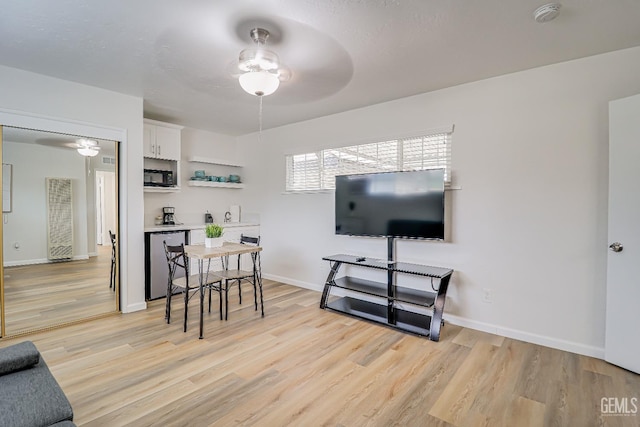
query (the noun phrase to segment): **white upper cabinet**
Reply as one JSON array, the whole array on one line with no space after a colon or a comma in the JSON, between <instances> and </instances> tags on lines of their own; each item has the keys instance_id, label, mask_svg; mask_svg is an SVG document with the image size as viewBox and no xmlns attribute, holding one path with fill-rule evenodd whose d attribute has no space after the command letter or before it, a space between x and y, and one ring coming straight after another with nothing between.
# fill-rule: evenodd
<instances>
[{"instance_id":1,"label":"white upper cabinet","mask_svg":"<svg viewBox=\"0 0 640 427\"><path fill-rule=\"evenodd\" d=\"M144 135L143 142L144 140L143 151L143 157L153 158L157 157L156 156L156 146L155 142L156 126L145 123L144 126Z\"/></svg>"},{"instance_id":2,"label":"white upper cabinet","mask_svg":"<svg viewBox=\"0 0 640 427\"><path fill-rule=\"evenodd\" d=\"M143 153L144 157L167 160L180 161L181 130L181 126L144 119L144 146Z\"/></svg>"}]
</instances>

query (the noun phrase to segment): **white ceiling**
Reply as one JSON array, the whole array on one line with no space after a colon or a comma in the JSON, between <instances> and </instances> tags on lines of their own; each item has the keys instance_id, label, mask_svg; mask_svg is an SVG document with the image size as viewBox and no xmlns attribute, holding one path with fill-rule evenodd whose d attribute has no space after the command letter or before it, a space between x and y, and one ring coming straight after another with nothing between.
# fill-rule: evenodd
<instances>
[{"instance_id":1,"label":"white ceiling","mask_svg":"<svg viewBox=\"0 0 640 427\"><path fill-rule=\"evenodd\" d=\"M264 97L264 128L270 128L512 72L640 45L640 0L564 0L559 18L541 25L533 20L533 12L545 0L260 0L111 0L107 1L67 0L4 0L0 17L0 64L144 98L145 117L232 135L254 132L258 127L258 98L244 92L226 70L242 48L250 46L249 30L257 25L273 32L268 44L291 70L293 78L283 83L275 94Z\"/></svg>"},{"instance_id":2,"label":"white ceiling","mask_svg":"<svg viewBox=\"0 0 640 427\"><path fill-rule=\"evenodd\" d=\"M53 148L77 151L79 141L84 138L82 136L65 134L7 126L2 126L2 138L3 142L10 142L41 145ZM116 141L112 141L94 138L90 139L95 142L102 156L115 156Z\"/></svg>"}]
</instances>

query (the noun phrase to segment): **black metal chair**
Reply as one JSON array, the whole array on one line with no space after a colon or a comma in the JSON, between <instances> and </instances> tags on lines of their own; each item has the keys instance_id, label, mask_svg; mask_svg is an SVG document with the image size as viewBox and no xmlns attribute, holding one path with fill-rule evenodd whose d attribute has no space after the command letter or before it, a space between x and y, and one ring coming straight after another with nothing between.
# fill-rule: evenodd
<instances>
[{"instance_id":1,"label":"black metal chair","mask_svg":"<svg viewBox=\"0 0 640 427\"><path fill-rule=\"evenodd\" d=\"M187 329L188 304L191 297L196 294L199 289L199 282L200 278L199 274L189 275L189 263L184 248L184 244L173 246L167 245L166 241L163 242L169 270L167 285L167 290L165 316L167 323L170 323L171 317L171 301L174 293L184 293L184 333ZM207 288L209 291L209 312L211 312L211 291L215 290L219 293L220 309L220 318L222 321L222 278L207 271L204 275L203 293ZM183 269L185 273L183 277L176 278L176 273L179 269Z\"/></svg>"},{"instance_id":2,"label":"black metal chair","mask_svg":"<svg viewBox=\"0 0 640 427\"><path fill-rule=\"evenodd\" d=\"M112 247L111 258L110 281L110 289L113 288L114 293L116 290L116 237L114 233L109 229L109 234L111 242Z\"/></svg>"},{"instance_id":3,"label":"black metal chair","mask_svg":"<svg viewBox=\"0 0 640 427\"><path fill-rule=\"evenodd\" d=\"M252 271L244 270L241 269L241 255L237 255L237 269L232 270L225 265L223 259L223 270L214 272L223 279L223 287L225 294L225 320L228 320L228 292L231 285L237 284L239 289L239 303L242 304L242 294L241 285L244 280L252 285L254 290L254 302L255 310L258 311L258 303L257 299L258 289L260 293L260 303L262 316L264 316L263 296L261 282L261 277L258 275L261 270L260 259L260 254L257 252L250 255L256 259L252 259L256 264L256 268L252 268ZM241 235L240 243L255 246L259 246L260 242L260 237L254 237Z\"/></svg>"}]
</instances>

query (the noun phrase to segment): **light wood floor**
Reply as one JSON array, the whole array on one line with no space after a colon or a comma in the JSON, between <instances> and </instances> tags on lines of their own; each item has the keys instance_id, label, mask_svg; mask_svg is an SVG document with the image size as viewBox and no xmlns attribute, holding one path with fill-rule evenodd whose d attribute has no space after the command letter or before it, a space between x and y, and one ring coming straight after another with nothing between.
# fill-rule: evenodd
<instances>
[{"instance_id":1,"label":"light wood floor","mask_svg":"<svg viewBox=\"0 0 640 427\"><path fill-rule=\"evenodd\" d=\"M10 335L33 329L42 328L116 310L115 292L109 289L111 258L111 246L98 246L98 256L84 260L10 267L4 267L5 305L5 331Z\"/></svg>"},{"instance_id":2,"label":"light wood floor","mask_svg":"<svg viewBox=\"0 0 640 427\"><path fill-rule=\"evenodd\" d=\"M230 298L229 321L219 321L217 309L205 317L205 339L197 340L197 304L192 304L188 333L182 333L180 302L174 304L172 325L165 324L163 300L152 302L146 311L109 317L31 336L72 403L78 426L394 426L638 426L640 417L602 417L599 405L602 397L640 397L640 377L599 360L445 324L441 341L435 342L317 308L321 294L275 282L265 281L265 318L254 311L249 286L245 286L243 307L237 304L237 294ZM0 348L20 340L0 340Z\"/></svg>"}]
</instances>

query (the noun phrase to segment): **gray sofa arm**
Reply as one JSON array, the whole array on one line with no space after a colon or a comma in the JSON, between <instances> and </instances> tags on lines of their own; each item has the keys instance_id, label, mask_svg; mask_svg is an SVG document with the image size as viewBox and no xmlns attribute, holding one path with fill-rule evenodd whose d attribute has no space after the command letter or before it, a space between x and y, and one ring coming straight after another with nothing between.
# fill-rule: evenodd
<instances>
[{"instance_id":1,"label":"gray sofa arm","mask_svg":"<svg viewBox=\"0 0 640 427\"><path fill-rule=\"evenodd\" d=\"M4 375L34 366L39 361L40 353L32 342L27 341L5 348L0 349L0 375Z\"/></svg>"},{"instance_id":2,"label":"gray sofa arm","mask_svg":"<svg viewBox=\"0 0 640 427\"><path fill-rule=\"evenodd\" d=\"M0 376L0 427L43 427L57 424L61 427L73 426L73 410L63 391L53 376L33 343L27 341L10 347L0 349L0 368L5 373ZM34 364L34 351L36 356Z\"/></svg>"}]
</instances>

